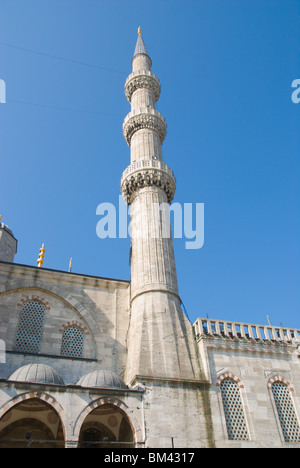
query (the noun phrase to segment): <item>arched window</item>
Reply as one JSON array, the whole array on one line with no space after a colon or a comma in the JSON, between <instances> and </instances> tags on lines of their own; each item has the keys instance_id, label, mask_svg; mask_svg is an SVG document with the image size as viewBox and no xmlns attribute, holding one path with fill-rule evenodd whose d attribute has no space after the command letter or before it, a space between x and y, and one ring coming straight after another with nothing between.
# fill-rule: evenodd
<instances>
[{"instance_id":1,"label":"arched window","mask_svg":"<svg viewBox=\"0 0 300 468\"><path fill-rule=\"evenodd\" d=\"M34 301L29 301L23 304L22 309L20 315L19 323L15 340L14 346L14 350L24 352L38 353L40 349L41 339L43 331L43 327L46 308L42 303L36 300L32 300Z\"/></svg>"},{"instance_id":2,"label":"arched window","mask_svg":"<svg viewBox=\"0 0 300 468\"><path fill-rule=\"evenodd\" d=\"M285 383L279 381L275 381L272 385L272 391L274 398L279 418L285 441L288 442L300 442L300 428L299 423L294 406L289 389Z\"/></svg>"},{"instance_id":3,"label":"arched window","mask_svg":"<svg viewBox=\"0 0 300 468\"><path fill-rule=\"evenodd\" d=\"M238 384L233 380L229 378L223 379L220 385L224 409L229 440L249 440L249 435L245 417L241 398L240 391Z\"/></svg>"},{"instance_id":4,"label":"arched window","mask_svg":"<svg viewBox=\"0 0 300 468\"><path fill-rule=\"evenodd\" d=\"M83 331L78 328L79 327L71 326L64 330L62 339L61 354L62 356L77 357L83 357L84 341L84 335Z\"/></svg>"}]
</instances>

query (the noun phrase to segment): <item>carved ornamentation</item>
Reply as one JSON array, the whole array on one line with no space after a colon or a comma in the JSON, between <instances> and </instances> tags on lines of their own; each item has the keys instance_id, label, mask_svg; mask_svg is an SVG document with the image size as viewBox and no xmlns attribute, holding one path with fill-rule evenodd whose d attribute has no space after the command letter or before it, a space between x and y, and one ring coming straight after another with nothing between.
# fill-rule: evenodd
<instances>
[{"instance_id":1,"label":"carved ornamentation","mask_svg":"<svg viewBox=\"0 0 300 468\"><path fill-rule=\"evenodd\" d=\"M162 144L166 136L166 124L163 117L159 112L152 110L152 112L142 112L138 114L134 115L129 114L125 120L123 126L123 134L125 139L130 147L132 137L135 132L141 129L150 129L155 131L159 136L161 144Z\"/></svg>"},{"instance_id":2,"label":"carved ornamentation","mask_svg":"<svg viewBox=\"0 0 300 468\"><path fill-rule=\"evenodd\" d=\"M157 161L152 161L142 161L138 164L131 165L123 173L121 181L121 187L122 195L127 204L131 204L136 194L141 188L155 186L160 188L166 192L168 203L171 203L175 194L176 186L175 178L172 171L165 163Z\"/></svg>"},{"instance_id":3,"label":"carved ornamentation","mask_svg":"<svg viewBox=\"0 0 300 468\"><path fill-rule=\"evenodd\" d=\"M156 102L159 98L160 94L160 84L158 78L154 74L148 75L143 74L131 77L126 81L125 86L125 95L130 104L131 100L133 94L136 90L141 88L150 90L154 95Z\"/></svg>"}]
</instances>

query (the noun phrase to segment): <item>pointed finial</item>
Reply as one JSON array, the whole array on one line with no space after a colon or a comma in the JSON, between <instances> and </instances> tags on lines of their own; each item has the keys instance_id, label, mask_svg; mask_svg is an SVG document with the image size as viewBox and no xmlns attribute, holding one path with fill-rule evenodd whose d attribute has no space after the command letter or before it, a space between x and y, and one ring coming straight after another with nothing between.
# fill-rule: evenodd
<instances>
[{"instance_id":1,"label":"pointed finial","mask_svg":"<svg viewBox=\"0 0 300 468\"><path fill-rule=\"evenodd\" d=\"M67 271L71 272L72 266L72 259L71 257L69 264L69 270Z\"/></svg>"},{"instance_id":2,"label":"pointed finial","mask_svg":"<svg viewBox=\"0 0 300 468\"><path fill-rule=\"evenodd\" d=\"M149 58L151 60L145 46L142 36L141 31L141 27L139 27L138 30L138 36L134 53L133 57L135 57L137 55L147 55Z\"/></svg>"},{"instance_id":3,"label":"pointed finial","mask_svg":"<svg viewBox=\"0 0 300 468\"><path fill-rule=\"evenodd\" d=\"M38 268L41 268L44 263L44 259L46 250L45 251L45 246L43 243L41 250L40 248L40 252L38 260L37 259Z\"/></svg>"}]
</instances>

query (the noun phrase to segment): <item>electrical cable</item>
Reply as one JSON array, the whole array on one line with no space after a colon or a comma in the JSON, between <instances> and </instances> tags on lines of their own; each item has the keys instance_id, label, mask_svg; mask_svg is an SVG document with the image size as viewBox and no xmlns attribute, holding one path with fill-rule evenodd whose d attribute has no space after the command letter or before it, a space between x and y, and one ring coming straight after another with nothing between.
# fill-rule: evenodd
<instances>
[{"instance_id":1,"label":"electrical cable","mask_svg":"<svg viewBox=\"0 0 300 468\"><path fill-rule=\"evenodd\" d=\"M101 70L119 74L126 75L126 73L119 70L112 69L110 68L79 61L58 56L26 48L18 46L13 45L3 42L0 41L0 45L12 48L30 53L31 53L44 56L50 58L67 62L84 66Z\"/></svg>"},{"instance_id":2,"label":"electrical cable","mask_svg":"<svg viewBox=\"0 0 300 468\"><path fill-rule=\"evenodd\" d=\"M85 110L72 108L62 107L36 103L30 102L21 101L12 99L8 99L7 98L6 103L13 103L29 105L34 106L42 107L55 110L59 110L73 112L87 113L91 114L107 116L117 116L117 114L111 114L94 111Z\"/></svg>"}]
</instances>

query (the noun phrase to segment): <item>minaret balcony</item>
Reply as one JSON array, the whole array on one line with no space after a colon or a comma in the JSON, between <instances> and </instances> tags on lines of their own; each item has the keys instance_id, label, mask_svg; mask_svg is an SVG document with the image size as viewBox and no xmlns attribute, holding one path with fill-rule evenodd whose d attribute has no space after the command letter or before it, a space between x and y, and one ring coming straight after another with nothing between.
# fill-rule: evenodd
<instances>
[{"instance_id":1,"label":"minaret balcony","mask_svg":"<svg viewBox=\"0 0 300 468\"><path fill-rule=\"evenodd\" d=\"M168 203L171 203L174 197L176 186L176 181L173 172L165 163L154 159L150 160L143 160L128 166L122 175L121 182L121 187L122 195L127 204L131 204L132 201L136 193L141 189L145 187L157 186L165 192L167 196Z\"/></svg>"},{"instance_id":2,"label":"minaret balcony","mask_svg":"<svg viewBox=\"0 0 300 468\"><path fill-rule=\"evenodd\" d=\"M160 94L160 83L158 79L151 71L136 71L129 75L125 83L125 95L130 104L131 103L131 99L134 92L138 89L146 89L152 92L156 102L159 98Z\"/></svg>"},{"instance_id":3,"label":"minaret balcony","mask_svg":"<svg viewBox=\"0 0 300 468\"><path fill-rule=\"evenodd\" d=\"M162 144L166 136L167 130L167 126L164 117L157 111L153 108L148 107L144 107L136 110L131 111L125 118L123 125L123 134L125 139L129 146L130 146L132 135L139 130L144 129L149 129L155 131L158 135Z\"/></svg>"}]
</instances>

